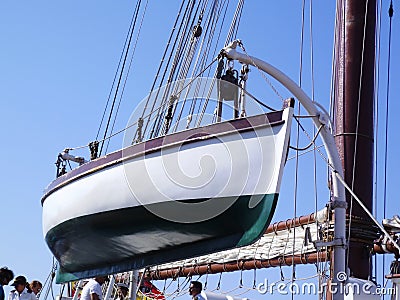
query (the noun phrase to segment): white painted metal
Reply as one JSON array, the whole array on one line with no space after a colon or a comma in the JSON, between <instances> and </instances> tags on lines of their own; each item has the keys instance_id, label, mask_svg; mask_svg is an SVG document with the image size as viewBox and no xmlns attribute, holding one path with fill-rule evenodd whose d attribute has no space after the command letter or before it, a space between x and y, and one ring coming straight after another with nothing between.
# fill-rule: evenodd
<instances>
[{"instance_id":1,"label":"white painted metal","mask_svg":"<svg viewBox=\"0 0 400 300\"><path fill-rule=\"evenodd\" d=\"M391 278L392 284L393 282L394 294L392 299L395 300L400 300L400 278Z\"/></svg>"},{"instance_id":2,"label":"white painted metal","mask_svg":"<svg viewBox=\"0 0 400 300\"><path fill-rule=\"evenodd\" d=\"M248 73L246 73L242 75L241 87L240 92L240 117L245 117L246 115L246 92L245 94L247 82L248 77Z\"/></svg>"},{"instance_id":3,"label":"white painted metal","mask_svg":"<svg viewBox=\"0 0 400 300\"><path fill-rule=\"evenodd\" d=\"M287 88L300 102L307 111L310 116L314 116L312 119L318 129L322 124L321 136L326 149L329 160L333 172L337 172L343 178L343 171L340 159L332 133L327 123L328 117L321 111L318 108L302 89L292 80L282 72L271 65L261 60L251 56L237 52L236 47L242 43L239 41L234 41L223 50L227 57L256 67L269 74ZM337 284L341 284L337 279L337 275L345 272L345 265L346 245L337 245L334 251L334 270L333 279ZM335 239L342 240L345 244L345 220L346 208L342 205L335 207ZM335 176L332 177L334 201L339 204L345 203L345 191L344 187ZM335 293L332 298L335 300L343 299L343 293Z\"/></svg>"},{"instance_id":4,"label":"white painted metal","mask_svg":"<svg viewBox=\"0 0 400 300\"><path fill-rule=\"evenodd\" d=\"M130 272L130 273L129 292L128 297L130 300L136 300L136 296L138 291L138 283L137 285L139 273L137 270L134 270Z\"/></svg>"},{"instance_id":5,"label":"white painted metal","mask_svg":"<svg viewBox=\"0 0 400 300\"><path fill-rule=\"evenodd\" d=\"M79 280L78 284L77 284L75 293L72 299L73 300L78 300L80 293L83 287L84 280Z\"/></svg>"},{"instance_id":6,"label":"white painted metal","mask_svg":"<svg viewBox=\"0 0 400 300\"><path fill-rule=\"evenodd\" d=\"M82 157L74 156L70 154L65 150L63 151L65 152L60 153L60 155L63 160L72 161L80 164L81 165L88 162Z\"/></svg>"}]
</instances>

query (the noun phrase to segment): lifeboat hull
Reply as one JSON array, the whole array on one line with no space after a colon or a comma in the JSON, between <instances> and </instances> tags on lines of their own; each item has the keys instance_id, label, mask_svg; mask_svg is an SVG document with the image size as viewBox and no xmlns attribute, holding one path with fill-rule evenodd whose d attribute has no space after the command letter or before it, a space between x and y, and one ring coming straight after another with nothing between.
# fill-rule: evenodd
<instances>
[{"instance_id":1,"label":"lifeboat hull","mask_svg":"<svg viewBox=\"0 0 400 300\"><path fill-rule=\"evenodd\" d=\"M61 282L136 269L251 244L261 236L271 221L278 199L280 183L287 153L293 107L281 111L223 122L172 134L128 147L85 164L58 178L48 186L42 199L43 211L43 230L47 244L61 266L56 282Z\"/></svg>"}]
</instances>

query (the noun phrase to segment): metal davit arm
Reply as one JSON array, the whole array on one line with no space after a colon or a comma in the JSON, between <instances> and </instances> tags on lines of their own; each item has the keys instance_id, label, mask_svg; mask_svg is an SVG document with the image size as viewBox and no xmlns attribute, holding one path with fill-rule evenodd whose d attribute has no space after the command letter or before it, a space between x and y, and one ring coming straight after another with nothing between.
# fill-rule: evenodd
<instances>
[{"instance_id":1,"label":"metal davit arm","mask_svg":"<svg viewBox=\"0 0 400 300\"><path fill-rule=\"evenodd\" d=\"M343 177L343 169L337 148L333 137L327 125L329 118L323 111L318 110L318 108L300 87L292 80L282 72L271 65L261 60L251 56L237 52L236 47L242 44L238 39L223 49L222 54L228 58L236 60L258 68L265 72L277 80L291 92L300 102L304 107L310 116L319 116L317 117L312 117L314 124L319 129L322 125L321 136L326 149L332 171ZM346 246L345 218L346 210L345 189L336 176L332 176L333 192L332 207L334 208L335 228L334 233L335 239L334 244L334 273L332 277L333 282L337 285L344 283L338 281L338 274L346 274L345 268ZM344 294L340 293L336 293L332 296L334 300L344 299Z\"/></svg>"}]
</instances>

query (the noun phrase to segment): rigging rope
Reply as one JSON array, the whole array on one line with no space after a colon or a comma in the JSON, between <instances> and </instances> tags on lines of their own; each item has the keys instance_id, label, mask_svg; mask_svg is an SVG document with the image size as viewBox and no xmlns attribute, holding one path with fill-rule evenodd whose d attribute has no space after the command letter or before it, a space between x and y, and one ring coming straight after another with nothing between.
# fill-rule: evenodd
<instances>
[{"instance_id":1,"label":"rigging rope","mask_svg":"<svg viewBox=\"0 0 400 300\"><path fill-rule=\"evenodd\" d=\"M377 56L376 66L374 69L374 78L375 84L374 91L375 89L374 102L374 120L375 136L374 138L375 142L374 149L375 147L374 156L374 160L375 164L374 167L375 171L374 178L374 192L373 196L374 200L374 215L377 219L378 215L378 192L377 194L378 186L378 165L379 149L378 145L379 127L379 114L378 95L380 79L380 72L376 70L380 70L380 60L381 42L380 38L381 34L382 16L382 0L380 0L377 10L378 19L379 19L377 30L376 39L377 49L376 58ZM377 269L378 265L377 256L376 254L374 257L374 277L371 279L377 281Z\"/></svg>"},{"instance_id":2,"label":"rigging rope","mask_svg":"<svg viewBox=\"0 0 400 300\"><path fill-rule=\"evenodd\" d=\"M309 27L310 25L310 47L311 81L311 98L313 102L315 100L314 87L315 89L314 74L314 54L313 31L313 9L312 0L310 0L310 22ZM314 214L317 215L318 207L318 196L317 189L318 191L317 176L317 147L315 143L315 137L313 142L309 144L313 147L313 162L314 184ZM320 262L319 255L317 255L317 259L316 266L318 275L320 272L319 266ZM316 137L319 134L322 127L318 128L318 133L315 132L315 126L313 126L313 135ZM321 282L321 278L319 275L318 281ZM317 249L317 253L321 251L320 249ZM315 221L317 225L317 220L315 220Z\"/></svg>"},{"instance_id":3,"label":"rigging rope","mask_svg":"<svg viewBox=\"0 0 400 300\"><path fill-rule=\"evenodd\" d=\"M150 118L150 117L152 113L151 112L146 115L143 116L143 119L141 118L140 118L135 122L125 127L103 139L96 142L100 143L104 142L121 133L144 121L142 120L145 119ZM192 79L192 80L182 88L182 90L186 89L193 81L200 77L203 73L209 69L216 60L215 58L209 65ZM75 147L64 149L70 151L77 150L85 148L90 147L91 142L89 145L83 145ZM158 106L158 107L153 110L153 112L156 112L161 110L165 107L167 103L165 103ZM257 99L252 95L248 93L248 96L255 100L256 101L261 101ZM266 104L265 107L269 107Z\"/></svg>"},{"instance_id":4,"label":"rigging rope","mask_svg":"<svg viewBox=\"0 0 400 300\"><path fill-rule=\"evenodd\" d=\"M174 23L167 43L163 54L157 71L151 87L150 90L149 96L146 101L142 114L141 118L143 119L145 113L148 105L149 103L150 97L154 89L160 74L163 64L173 37L174 35L175 29L177 25L178 21L183 9L184 3L184 1L182 1L176 18ZM148 120L143 131L144 132L146 132L147 127L150 121ZM153 105L150 114L152 114L155 103L155 101L154 100Z\"/></svg>"},{"instance_id":5,"label":"rigging rope","mask_svg":"<svg viewBox=\"0 0 400 300\"><path fill-rule=\"evenodd\" d=\"M117 78L118 76L118 71L120 68L121 63L124 55L124 50L126 47L127 43L129 39L129 31L131 30L128 30L128 34L127 35L124 43L123 50L121 53L117 68L115 73L110 91L107 99L105 108L103 112L99 127L97 132L95 140L97 140L99 136L101 130L105 115L107 111L108 107L111 97L112 91L114 90L114 86ZM133 16L129 28L131 28L134 20L134 18Z\"/></svg>"},{"instance_id":6,"label":"rigging rope","mask_svg":"<svg viewBox=\"0 0 400 300\"><path fill-rule=\"evenodd\" d=\"M239 27L238 16L242 10L243 8L243 1L239 0L230 26L229 31L225 40L224 46L226 46L232 41L233 35L236 30L234 29ZM199 116L196 121L198 127L201 123L209 102L210 92L211 94L211 88L209 94L204 102L200 116ZM223 18L220 27L220 32L218 36L218 41L222 30L222 27L224 23L228 7L229 1L226 6ZM217 113L217 109L218 108L214 109L214 118L216 117ZM215 71L214 76L215 77L216 77L217 71ZM200 106L199 109L200 111Z\"/></svg>"},{"instance_id":7,"label":"rigging rope","mask_svg":"<svg viewBox=\"0 0 400 300\"><path fill-rule=\"evenodd\" d=\"M111 106L109 115L106 127L104 132L103 139L103 140L107 137L109 125L112 117L113 111L116 101L120 84L122 79L127 58L132 38L136 23L137 17L139 12L141 1L142 0L138 0L133 15L133 21L132 21L130 29L128 33L129 37L127 44L123 51L125 51L124 56L124 57L120 71L117 85L115 90L114 95L113 101ZM103 150L104 142L102 142L100 148L99 155L101 155Z\"/></svg>"},{"instance_id":8,"label":"rigging rope","mask_svg":"<svg viewBox=\"0 0 400 300\"><path fill-rule=\"evenodd\" d=\"M158 87L156 98L157 100L160 89L163 84L164 86L164 81L169 69L170 73L167 80L166 84L170 83L172 79L172 76L176 69L177 57L179 57L182 40L182 37L178 44L178 38L175 38L172 48L169 54L168 60ZM185 9L184 15L182 17L176 37L184 35L184 33L181 34L182 28L185 33L187 25L188 15L192 15L191 14L193 10L194 2L189 0ZM156 121L153 125L150 134L150 139L157 135L158 130L159 131L163 118L163 111L158 111L156 115ZM168 93L169 89L165 89L164 94L162 97L162 103L167 103L168 99L165 98L166 93ZM172 64L170 63L173 57L173 52L175 52L175 57ZM150 119L146 122L149 123ZM153 106L156 104L153 102ZM145 131L147 128L146 124ZM169 68L170 64L172 66ZM150 90L150 95L152 92Z\"/></svg>"},{"instance_id":9,"label":"rigging rope","mask_svg":"<svg viewBox=\"0 0 400 300\"><path fill-rule=\"evenodd\" d=\"M386 97L386 102L385 125L385 136L384 159L384 185L383 196L384 200L383 207L383 217L386 218L387 200L387 185L386 183L388 170L387 166L388 156L388 141L389 119L389 105L390 83L390 70L391 48L391 43L392 23L393 11L394 13L392 0L391 0L388 12L389 16L389 31L388 50L387 73ZM385 257L383 257L382 271L384 277L384 273Z\"/></svg>"},{"instance_id":10,"label":"rigging rope","mask_svg":"<svg viewBox=\"0 0 400 300\"><path fill-rule=\"evenodd\" d=\"M300 48L300 57L299 80L299 85L301 89L302 83L302 73L303 53L304 45L303 47L304 35L304 30L305 8L305 0L302 0L302 11L301 28L300 37L301 35ZM293 218L295 221L297 214L297 206L298 184L298 174L299 160L298 151L296 151L295 167L294 174L295 172L294 185L294 189L293 194L294 192L293 207ZM291 149L299 149L299 145L300 123L297 118L296 137L296 146ZM296 275L296 267L294 261L294 256L292 256L292 267L291 282L293 283L295 279ZM295 244L296 232L297 231L293 230L293 246L292 250L295 254ZM301 113L301 106L298 102L298 115L302 114ZM294 294L292 292L292 299L294 298ZM293 222L293 227L295 227L295 222Z\"/></svg>"},{"instance_id":11,"label":"rigging rope","mask_svg":"<svg viewBox=\"0 0 400 300\"><path fill-rule=\"evenodd\" d=\"M125 77L121 93L120 93L118 105L116 111L113 122L110 132L110 135L112 135L117 118L117 117L122 99L125 89L129 74L131 69L134 56L142 27L145 15L147 10L148 2L150 0L146 0L146 2L142 15L135 41L133 47L130 59L129 64ZM112 139L108 139L107 145L105 151L107 154L108 147L111 140Z\"/></svg>"},{"instance_id":12,"label":"rigging rope","mask_svg":"<svg viewBox=\"0 0 400 300\"><path fill-rule=\"evenodd\" d=\"M194 17L190 26L191 30L188 30L188 34L186 39L191 41L189 43L185 43L186 53L183 57L184 57L180 62L181 67L179 72L176 76L174 80L173 95L179 96L178 89L179 91L182 84L182 80L186 79L190 68L201 33L201 23L203 18L206 2L205 2L198 17L197 25L193 25L195 21ZM174 101L171 105L170 113L165 116L165 120L163 126L163 133L167 134L174 115L177 107L177 101ZM197 15L201 3L200 1L196 10L195 15Z\"/></svg>"},{"instance_id":13,"label":"rigging rope","mask_svg":"<svg viewBox=\"0 0 400 300\"><path fill-rule=\"evenodd\" d=\"M388 41L389 45L388 50L387 73L386 97L386 102L385 125L385 152L384 179L384 207L383 211L384 213L384 219L386 216L386 197L387 189L386 185L387 173L387 169L388 147L388 141L389 119L389 106L390 84L390 71L391 49L391 41L392 25L393 9L393 5L392 0L391 0L389 10L388 12L389 16L389 39Z\"/></svg>"},{"instance_id":14,"label":"rigging rope","mask_svg":"<svg viewBox=\"0 0 400 300\"><path fill-rule=\"evenodd\" d=\"M157 117L157 121L153 127L151 137L158 136L164 124L165 118L170 110L171 113L173 107L172 106L173 102L167 96L172 88L173 90L173 82L176 81L182 67L185 57L183 54L185 50L189 45L188 38L190 33L192 32L189 23L194 11L195 2L193 1L187 14L182 21L183 31L178 37L180 38L175 40L178 41L174 56L166 83L166 87L163 94L162 98L162 102L166 103L170 102L168 106L166 111L159 112L159 114ZM173 55L171 51L171 58ZM191 24L193 24L193 19Z\"/></svg>"},{"instance_id":15,"label":"rigging rope","mask_svg":"<svg viewBox=\"0 0 400 300\"><path fill-rule=\"evenodd\" d=\"M206 27L205 31L202 35L202 40L200 44L197 57L193 67L192 74L191 78L195 72L204 67L211 54L211 57L215 57L216 48L213 53L210 48L213 40L215 30L220 12L218 12L218 1L214 1L214 3L207 16ZM188 115L188 119L186 129L189 128L197 101L198 96L200 92L201 80L196 83L195 91L190 106ZM176 131L182 116L186 103L189 90L188 90L182 104L178 115L176 119L175 125L173 130ZM202 48L207 37L207 43L204 49ZM209 77L211 69L209 71L206 77ZM202 91L205 92L205 86ZM200 97L201 101L203 97Z\"/></svg>"},{"instance_id":16,"label":"rigging rope","mask_svg":"<svg viewBox=\"0 0 400 300\"><path fill-rule=\"evenodd\" d=\"M264 73L258 66L254 61L251 56L249 56L244 47L243 43L239 42L241 43L238 44L245 54L251 61L254 66L256 66L256 67L260 74L266 82L271 88L274 92L281 100L283 103L284 99L280 94L276 88L274 87L272 83Z\"/></svg>"},{"instance_id":17,"label":"rigging rope","mask_svg":"<svg viewBox=\"0 0 400 300\"><path fill-rule=\"evenodd\" d=\"M206 110L209 99L209 95L204 102L203 106L201 108L201 102L199 105L197 113L195 122L196 126L200 126L203 116ZM227 13L229 1L225 0L224 1L223 5L221 5L219 12L218 19L223 10L224 12L222 19L221 24L224 24ZM217 50L217 46L219 43L221 37L222 31L222 25L221 25L218 33L214 49L214 55L212 56L215 56ZM200 114L200 109L202 109L202 111ZM215 29L217 24L216 22ZM217 72L213 73L216 74L216 73Z\"/></svg>"}]
</instances>

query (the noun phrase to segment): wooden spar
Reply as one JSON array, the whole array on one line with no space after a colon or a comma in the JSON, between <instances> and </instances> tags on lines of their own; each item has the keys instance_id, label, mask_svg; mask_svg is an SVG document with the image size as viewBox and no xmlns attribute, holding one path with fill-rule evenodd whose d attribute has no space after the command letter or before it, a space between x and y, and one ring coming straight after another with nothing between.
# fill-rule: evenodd
<instances>
[{"instance_id":1,"label":"wooden spar","mask_svg":"<svg viewBox=\"0 0 400 300\"><path fill-rule=\"evenodd\" d=\"M146 277L153 280L161 280L169 278L186 277L195 275L214 274L224 272L230 272L242 270L248 270L266 268L270 267L289 266L293 264L307 264L319 262L327 260L327 252L319 252L317 253L305 254L292 256L288 255L266 260L245 260L247 261L239 260L234 262L217 264L216 263L212 264L200 265L192 267L181 267L164 270L153 270L146 274Z\"/></svg>"},{"instance_id":2,"label":"wooden spar","mask_svg":"<svg viewBox=\"0 0 400 300\"><path fill-rule=\"evenodd\" d=\"M280 221L269 225L265 233L267 234L270 233L289 229L294 227L306 225L315 222L314 212L313 214L298 217L286 220L287 221Z\"/></svg>"},{"instance_id":3,"label":"wooden spar","mask_svg":"<svg viewBox=\"0 0 400 300\"><path fill-rule=\"evenodd\" d=\"M337 4L338 34L336 50L335 95L335 122L336 141L344 170L344 177L346 182L363 201L367 208L372 212L373 180L373 146L374 142L373 117L374 77L376 1L354 0L343 1L339 0ZM370 250L373 240L369 244L361 242L351 241L348 246L349 252L348 266L353 276L364 279L368 278L370 274ZM365 221L370 220L358 205L354 202L351 215ZM347 193L346 198L348 205L347 213L349 213L351 197Z\"/></svg>"}]
</instances>

